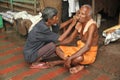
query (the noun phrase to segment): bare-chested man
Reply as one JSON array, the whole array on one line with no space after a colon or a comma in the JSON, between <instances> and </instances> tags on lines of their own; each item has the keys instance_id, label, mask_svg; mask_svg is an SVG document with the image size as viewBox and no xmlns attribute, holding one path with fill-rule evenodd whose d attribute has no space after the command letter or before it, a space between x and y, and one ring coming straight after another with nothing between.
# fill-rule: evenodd
<instances>
[{"instance_id":1,"label":"bare-chested man","mask_svg":"<svg viewBox=\"0 0 120 80\"><path fill-rule=\"evenodd\" d=\"M83 69L85 64L90 64L94 62L95 61L98 47L98 29L96 25L96 23L92 18L92 10L91 6L87 5L83 5L78 12L77 15L79 18L79 19L75 27L75 29L71 35L64 40L65 41L60 42L60 44L66 44L72 42L78 35L80 39L80 40L77 41L77 46L58 46L56 50L58 56L59 56L64 60L64 64L69 70L71 74L76 73L82 70Z\"/></svg>"}]
</instances>

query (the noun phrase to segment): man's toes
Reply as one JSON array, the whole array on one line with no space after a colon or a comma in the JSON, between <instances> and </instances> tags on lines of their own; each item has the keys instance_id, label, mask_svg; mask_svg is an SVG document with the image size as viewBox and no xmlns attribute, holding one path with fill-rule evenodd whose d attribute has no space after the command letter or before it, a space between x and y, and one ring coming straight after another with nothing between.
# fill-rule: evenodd
<instances>
[{"instance_id":1,"label":"man's toes","mask_svg":"<svg viewBox=\"0 0 120 80\"><path fill-rule=\"evenodd\" d=\"M77 72L76 68L74 66L73 68L69 68L71 69L69 70L71 74L73 74Z\"/></svg>"},{"instance_id":2,"label":"man's toes","mask_svg":"<svg viewBox=\"0 0 120 80\"><path fill-rule=\"evenodd\" d=\"M85 66L81 66L79 65L77 66L76 66L72 68L69 69L70 73L73 74L77 73L85 68L83 67Z\"/></svg>"}]
</instances>

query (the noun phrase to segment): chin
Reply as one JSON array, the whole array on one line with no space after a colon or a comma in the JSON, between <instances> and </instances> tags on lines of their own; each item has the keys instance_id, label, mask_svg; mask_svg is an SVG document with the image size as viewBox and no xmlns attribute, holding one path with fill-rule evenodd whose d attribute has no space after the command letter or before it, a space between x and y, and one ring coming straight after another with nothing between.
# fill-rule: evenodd
<instances>
[{"instance_id":1,"label":"chin","mask_svg":"<svg viewBox=\"0 0 120 80\"><path fill-rule=\"evenodd\" d=\"M54 24L52 25L55 26L58 24L56 23Z\"/></svg>"},{"instance_id":2,"label":"chin","mask_svg":"<svg viewBox=\"0 0 120 80\"><path fill-rule=\"evenodd\" d=\"M83 21L81 20L78 21L81 23L83 23Z\"/></svg>"}]
</instances>

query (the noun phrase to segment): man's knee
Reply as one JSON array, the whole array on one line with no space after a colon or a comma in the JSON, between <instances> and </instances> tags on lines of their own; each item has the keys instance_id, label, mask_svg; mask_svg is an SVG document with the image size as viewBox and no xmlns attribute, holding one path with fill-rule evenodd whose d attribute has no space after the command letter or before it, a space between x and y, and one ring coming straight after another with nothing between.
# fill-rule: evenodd
<instances>
[{"instance_id":1,"label":"man's knee","mask_svg":"<svg viewBox=\"0 0 120 80\"><path fill-rule=\"evenodd\" d=\"M56 52L64 52L59 48L61 47L56 47Z\"/></svg>"},{"instance_id":2,"label":"man's knee","mask_svg":"<svg viewBox=\"0 0 120 80\"><path fill-rule=\"evenodd\" d=\"M56 49L56 47L55 43L52 42L48 44L51 49Z\"/></svg>"},{"instance_id":3,"label":"man's knee","mask_svg":"<svg viewBox=\"0 0 120 80\"><path fill-rule=\"evenodd\" d=\"M72 64L77 64L81 62L81 60L82 62L84 58L82 57L84 56L80 56L72 60Z\"/></svg>"},{"instance_id":4,"label":"man's knee","mask_svg":"<svg viewBox=\"0 0 120 80\"><path fill-rule=\"evenodd\" d=\"M56 47L56 50L60 50L60 48L58 47Z\"/></svg>"}]
</instances>

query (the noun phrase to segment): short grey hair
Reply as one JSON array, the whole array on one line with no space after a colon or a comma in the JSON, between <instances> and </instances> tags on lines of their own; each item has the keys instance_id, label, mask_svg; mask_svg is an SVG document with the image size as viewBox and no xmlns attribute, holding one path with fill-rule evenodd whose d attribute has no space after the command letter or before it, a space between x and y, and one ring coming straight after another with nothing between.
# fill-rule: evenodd
<instances>
[{"instance_id":1,"label":"short grey hair","mask_svg":"<svg viewBox=\"0 0 120 80\"><path fill-rule=\"evenodd\" d=\"M85 4L81 7L88 7L90 10L88 15L92 15L93 14L92 9L92 7L90 6L91 5Z\"/></svg>"},{"instance_id":2,"label":"short grey hair","mask_svg":"<svg viewBox=\"0 0 120 80\"><path fill-rule=\"evenodd\" d=\"M56 9L52 7L46 7L42 12L42 17L46 22L49 18L50 19L57 15L58 12L57 9Z\"/></svg>"}]
</instances>

